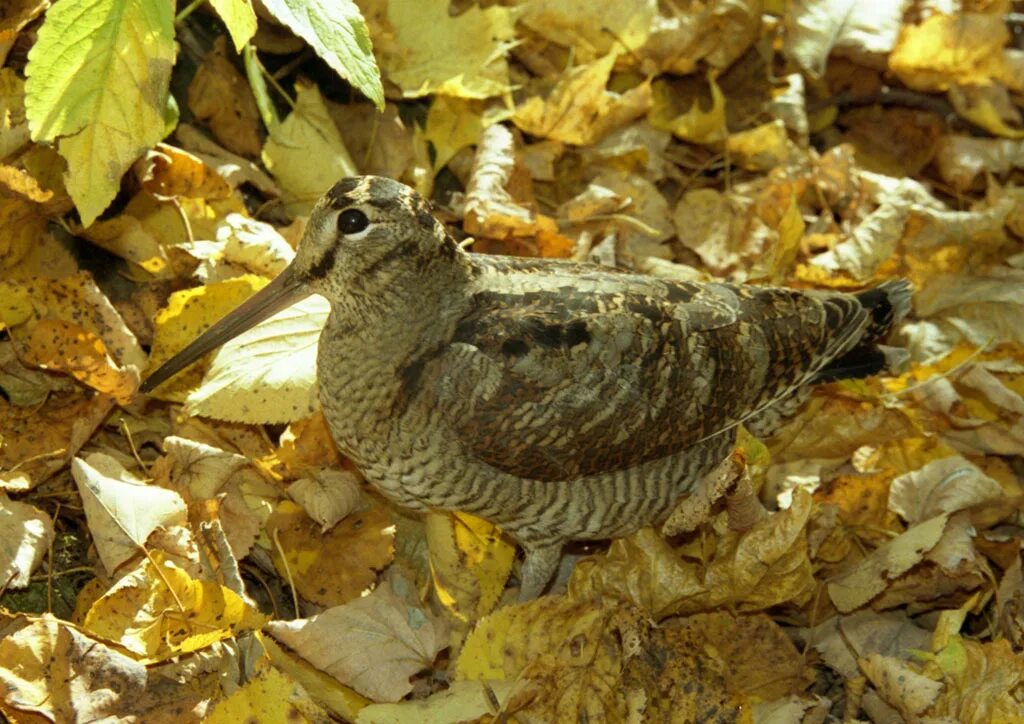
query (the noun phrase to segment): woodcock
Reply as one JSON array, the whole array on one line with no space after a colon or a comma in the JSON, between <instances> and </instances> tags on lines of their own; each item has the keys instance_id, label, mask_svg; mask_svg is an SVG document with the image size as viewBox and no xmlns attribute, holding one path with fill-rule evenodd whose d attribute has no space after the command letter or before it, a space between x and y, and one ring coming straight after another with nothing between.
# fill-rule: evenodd
<instances>
[{"instance_id":1,"label":"woodcock","mask_svg":"<svg viewBox=\"0 0 1024 724\"><path fill-rule=\"evenodd\" d=\"M414 190L384 177L343 178L315 207L293 262L272 282L152 374L142 388L149 391L206 352L313 292L328 298L332 309L319 343L318 374L322 407L338 447L381 492L408 508L469 511L498 525L525 549L520 598L539 596L551 577L567 540L617 537L660 520L731 452L739 424L756 424L821 380L879 373L886 364L886 349L876 344L909 309L911 289L905 281L895 281L855 294L666 280L589 264L465 253Z\"/></svg>"}]
</instances>

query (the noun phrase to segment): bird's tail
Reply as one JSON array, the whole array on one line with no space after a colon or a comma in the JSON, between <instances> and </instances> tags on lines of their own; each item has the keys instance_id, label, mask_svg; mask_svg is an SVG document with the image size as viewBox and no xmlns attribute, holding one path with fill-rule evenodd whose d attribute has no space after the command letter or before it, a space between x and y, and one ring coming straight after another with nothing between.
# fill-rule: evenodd
<instances>
[{"instance_id":1,"label":"bird's tail","mask_svg":"<svg viewBox=\"0 0 1024 724\"><path fill-rule=\"evenodd\" d=\"M869 319L865 330L856 346L820 370L815 378L814 382L826 382L842 379L865 377L883 372L897 373L906 365L910 354L904 349L885 345L881 343L896 324L910 312L913 288L908 280L900 279L886 282L878 286L855 294L856 298L869 313Z\"/></svg>"}]
</instances>

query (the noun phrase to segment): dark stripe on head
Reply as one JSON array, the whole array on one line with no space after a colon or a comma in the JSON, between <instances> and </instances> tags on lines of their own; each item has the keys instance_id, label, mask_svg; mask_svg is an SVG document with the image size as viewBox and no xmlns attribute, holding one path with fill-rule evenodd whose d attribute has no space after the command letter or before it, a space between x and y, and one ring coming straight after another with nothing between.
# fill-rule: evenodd
<instances>
[{"instance_id":1,"label":"dark stripe on head","mask_svg":"<svg viewBox=\"0 0 1024 724\"><path fill-rule=\"evenodd\" d=\"M344 178L339 181L328 191L327 196L331 206L337 208L343 208L350 205L358 200L352 193L363 183L363 177L353 176Z\"/></svg>"},{"instance_id":2,"label":"dark stripe on head","mask_svg":"<svg viewBox=\"0 0 1024 724\"><path fill-rule=\"evenodd\" d=\"M337 248L335 245L331 245L324 254L310 269L308 276L311 279L317 279L325 277L330 271L334 264L336 256Z\"/></svg>"}]
</instances>

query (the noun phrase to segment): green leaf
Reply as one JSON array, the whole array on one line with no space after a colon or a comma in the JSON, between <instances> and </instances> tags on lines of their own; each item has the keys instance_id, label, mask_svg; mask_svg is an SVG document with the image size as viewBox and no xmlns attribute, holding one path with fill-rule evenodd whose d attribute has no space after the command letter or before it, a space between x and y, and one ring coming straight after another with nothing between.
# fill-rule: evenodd
<instances>
[{"instance_id":1,"label":"green leaf","mask_svg":"<svg viewBox=\"0 0 1024 724\"><path fill-rule=\"evenodd\" d=\"M336 72L355 86L381 110L384 105L384 93L379 71L372 52L372 44L367 26L359 9L352 0L264 0L264 5L276 18L309 44Z\"/></svg>"},{"instance_id":2,"label":"green leaf","mask_svg":"<svg viewBox=\"0 0 1024 724\"><path fill-rule=\"evenodd\" d=\"M210 0L210 4L227 27L237 52L242 52L242 50L255 34L257 29L257 19L250 0Z\"/></svg>"},{"instance_id":3,"label":"green leaf","mask_svg":"<svg viewBox=\"0 0 1024 724\"><path fill-rule=\"evenodd\" d=\"M58 150L68 163L67 187L79 211L83 225L88 226L109 205L119 189L121 176L137 158L164 136L169 82L175 55L172 3L168 0L58 0L48 12L28 59L25 106L33 141L58 141Z\"/></svg>"},{"instance_id":4,"label":"green leaf","mask_svg":"<svg viewBox=\"0 0 1024 724\"><path fill-rule=\"evenodd\" d=\"M316 86L296 83L297 98L293 112L271 132L262 153L264 163L282 189L286 211L293 216L309 214L319 197L342 177L355 175L357 170L328 111L323 99Z\"/></svg>"}]
</instances>

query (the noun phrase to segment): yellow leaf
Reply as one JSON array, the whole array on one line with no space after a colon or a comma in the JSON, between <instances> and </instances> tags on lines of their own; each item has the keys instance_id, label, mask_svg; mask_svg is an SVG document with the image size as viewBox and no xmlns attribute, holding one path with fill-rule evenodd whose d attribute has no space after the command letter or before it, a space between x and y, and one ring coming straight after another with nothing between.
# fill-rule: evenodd
<instances>
[{"instance_id":1,"label":"yellow leaf","mask_svg":"<svg viewBox=\"0 0 1024 724\"><path fill-rule=\"evenodd\" d=\"M608 81L619 52L614 51L591 63L578 66L568 71L545 97L534 95L517 107L512 119L517 127L532 135L577 145L589 145L646 113L652 106L651 84L646 80L621 94L607 90Z\"/></svg>"},{"instance_id":2,"label":"yellow leaf","mask_svg":"<svg viewBox=\"0 0 1024 724\"><path fill-rule=\"evenodd\" d=\"M270 552L278 573L306 599L322 606L335 606L357 598L376 581L377 573L387 567L394 555L394 526L386 509L378 504L351 514L325 533L321 533L319 524L291 501L281 501L266 523L267 532L273 542Z\"/></svg>"},{"instance_id":3,"label":"yellow leaf","mask_svg":"<svg viewBox=\"0 0 1024 724\"><path fill-rule=\"evenodd\" d=\"M1004 48L1010 36L1001 13L961 12L949 15L936 12L917 25L904 24L895 48L889 56L889 67L902 81L915 90L928 91L946 91L952 84L987 85L1005 72Z\"/></svg>"},{"instance_id":4,"label":"yellow leaf","mask_svg":"<svg viewBox=\"0 0 1024 724\"><path fill-rule=\"evenodd\" d=\"M318 87L298 82L296 86L296 102L292 113L274 130L263 147L262 156L264 163L282 189L286 208L291 216L308 215L319 197L343 177L356 175L357 170L328 111Z\"/></svg>"},{"instance_id":5,"label":"yellow leaf","mask_svg":"<svg viewBox=\"0 0 1024 724\"><path fill-rule=\"evenodd\" d=\"M464 621L473 621L487 614L497 605L511 570L515 555L515 546L502 539L500 530L482 519L463 513L456 512L452 514L428 513L426 517L426 531L432 575L439 599L456 617Z\"/></svg>"},{"instance_id":6,"label":"yellow leaf","mask_svg":"<svg viewBox=\"0 0 1024 724\"><path fill-rule=\"evenodd\" d=\"M394 32L395 49L382 47L382 65L389 79L399 87L405 97L418 97L432 93L467 98L485 98L505 93L510 86L505 56L514 38L515 10L499 5L483 8L473 5L457 16L450 16L447 0L393 0L387 4L387 18Z\"/></svg>"},{"instance_id":7,"label":"yellow leaf","mask_svg":"<svg viewBox=\"0 0 1024 724\"><path fill-rule=\"evenodd\" d=\"M477 143L483 131L483 125L480 108L471 101L454 97L439 95L434 97L427 114L424 136L434 147L435 155L433 166L435 175L461 149Z\"/></svg>"},{"instance_id":8,"label":"yellow leaf","mask_svg":"<svg viewBox=\"0 0 1024 724\"><path fill-rule=\"evenodd\" d=\"M24 82L11 67L0 68L0 159L5 159L20 149L29 142L29 128L25 117L24 96Z\"/></svg>"},{"instance_id":9,"label":"yellow leaf","mask_svg":"<svg viewBox=\"0 0 1024 724\"><path fill-rule=\"evenodd\" d=\"M235 593L214 581L194 579L157 551L137 569L118 581L113 588L95 602L86 616L85 629L101 637L114 641L151 662L199 650L217 641L232 638L241 632L257 629L265 622L265 617L247 604Z\"/></svg>"},{"instance_id":10,"label":"yellow leaf","mask_svg":"<svg viewBox=\"0 0 1024 724\"><path fill-rule=\"evenodd\" d=\"M668 82L661 79L653 84L653 101L648 118L651 124L657 128L670 132L681 139L701 144L716 144L726 139L728 135L725 110L726 98L711 73L707 78L711 96L711 106L705 111L699 98L691 95L686 106L686 99Z\"/></svg>"},{"instance_id":11,"label":"yellow leaf","mask_svg":"<svg viewBox=\"0 0 1024 724\"><path fill-rule=\"evenodd\" d=\"M150 361L150 369L155 369L169 359L208 328L269 282L265 279L254 275L244 275L234 279L176 292L170 295L167 306L158 313L155 319L155 329ZM187 368L159 388L155 396L168 400L183 401L188 391L199 383L205 361L200 360Z\"/></svg>"},{"instance_id":12,"label":"yellow leaf","mask_svg":"<svg viewBox=\"0 0 1024 724\"><path fill-rule=\"evenodd\" d=\"M35 326L22 354L22 361L52 371L65 372L97 391L114 396L120 404L127 404L135 394L139 383L139 371L133 367L121 368L110 357L102 340L95 334L75 324L61 320L46 319L41 321Z\"/></svg>"},{"instance_id":13,"label":"yellow leaf","mask_svg":"<svg viewBox=\"0 0 1024 724\"><path fill-rule=\"evenodd\" d=\"M273 667L265 666L241 686L219 702L203 720L208 724L232 724L243 721L258 722L288 722L293 723L322 721L328 716L310 699L304 688L290 677Z\"/></svg>"}]
</instances>

